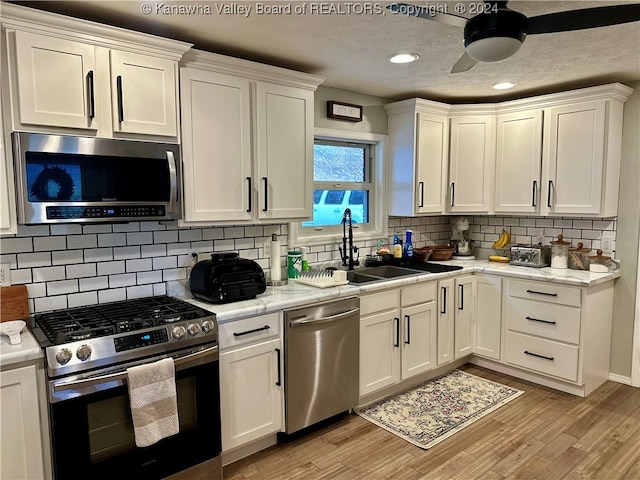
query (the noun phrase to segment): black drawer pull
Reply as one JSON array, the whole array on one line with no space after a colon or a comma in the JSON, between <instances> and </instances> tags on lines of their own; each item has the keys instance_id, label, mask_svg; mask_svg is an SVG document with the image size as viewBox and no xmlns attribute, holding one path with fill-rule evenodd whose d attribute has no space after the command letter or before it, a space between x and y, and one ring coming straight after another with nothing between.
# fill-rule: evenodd
<instances>
[{"instance_id":1,"label":"black drawer pull","mask_svg":"<svg viewBox=\"0 0 640 480\"><path fill-rule=\"evenodd\" d=\"M460 296L459 301L458 310L464 310L464 285L460 284L459 287Z\"/></svg>"},{"instance_id":2,"label":"black drawer pull","mask_svg":"<svg viewBox=\"0 0 640 480\"><path fill-rule=\"evenodd\" d=\"M555 325L557 322L555 321L551 321L542 319L538 319L533 317L526 316L525 319L528 320L542 323Z\"/></svg>"},{"instance_id":3,"label":"black drawer pull","mask_svg":"<svg viewBox=\"0 0 640 480\"><path fill-rule=\"evenodd\" d=\"M420 192L420 202L419 207L424 207L424 182L419 182Z\"/></svg>"},{"instance_id":4,"label":"black drawer pull","mask_svg":"<svg viewBox=\"0 0 640 480\"><path fill-rule=\"evenodd\" d=\"M275 384L278 386L282 386L281 377L281 350L277 347L275 350L277 357L277 380Z\"/></svg>"},{"instance_id":5,"label":"black drawer pull","mask_svg":"<svg viewBox=\"0 0 640 480\"><path fill-rule=\"evenodd\" d=\"M442 314L446 314L447 298L447 287L441 287L442 293L442 305L440 313Z\"/></svg>"},{"instance_id":6,"label":"black drawer pull","mask_svg":"<svg viewBox=\"0 0 640 480\"><path fill-rule=\"evenodd\" d=\"M248 206L247 213L250 213L252 209L252 178L250 177L246 177L246 179L248 183Z\"/></svg>"},{"instance_id":7,"label":"black drawer pull","mask_svg":"<svg viewBox=\"0 0 640 480\"><path fill-rule=\"evenodd\" d=\"M530 352L529 352L525 350L524 353L524 354L540 358L547 360L553 361L555 357L551 357L543 355Z\"/></svg>"},{"instance_id":8,"label":"black drawer pull","mask_svg":"<svg viewBox=\"0 0 640 480\"><path fill-rule=\"evenodd\" d=\"M394 341L394 347L400 347L400 343L399 345L400 339L399 340L400 330L400 320L398 317L394 317L394 321L396 324L396 336L395 334L396 339Z\"/></svg>"},{"instance_id":9,"label":"black drawer pull","mask_svg":"<svg viewBox=\"0 0 640 480\"><path fill-rule=\"evenodd\" d=\"M270 326L268 325L264 325L266 326L242 332L239 333L235 332L232 334L236 337L239 337L245 335L258 332L261 331L270 329Z\"/></svg>"},{"instance_id":10,"label":"black drawer pull","mask_svg":"<svg viewBox=\"0 0 640 480\"><path fill-rule=\"evenodd\" d=\"M556 293L550 293L537 291L531 290L526 290L527 293L542 295L554 297L556 297L559 295Z\"/></svg>"},{"instance_id":11,"label":"black drawer pull","mask_svg":"<svg viewBox=\"0 0 640 480\"><path fill-rule=\"evenodd\" d=\"M409 315L405 315L405 318L407 322L407 338L404 343L406 344L410 344L410 321L411 320Z\"/></svg>"},{"instance_id":12,"label":"black drawer pull","mask_svg":"<svg viewBox=\"0 0 640 480\"><path fill-rule=\"evenodd\" d=\"M532 207L536 207L537 206L536 204L537 184L537 180L533 180L532 189Z\"/></svg>"},{"instance_id":13,"label":"black drawer pull","mask_svg":"<svg viewBox=\"0 0 640 480\"><path fill-rule=\"evenodd\" d=\"M124 111L123 96L122 77L117 75L116 80L117 94L118 116L118 120L120 123L124 122Z\"/></svg>"}]
</instances>

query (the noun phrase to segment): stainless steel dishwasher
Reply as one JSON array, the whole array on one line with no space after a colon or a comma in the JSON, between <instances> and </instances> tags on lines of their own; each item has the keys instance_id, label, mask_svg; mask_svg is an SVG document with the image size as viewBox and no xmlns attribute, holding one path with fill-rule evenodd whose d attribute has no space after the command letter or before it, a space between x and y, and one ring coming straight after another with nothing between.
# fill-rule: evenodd
<instances>
[{"instance_id":1,"label":"stainless steel dishwasher","mask_svg":"<svg viewBox=\"0 0 640 480\"><path fill-rule=\"evenodd\" d=\"M287 435L351 409L357 405L359 396L359 298L349 298L287 311L284 312L285 332L285 431Z\"/></svg>"}]
</instances>

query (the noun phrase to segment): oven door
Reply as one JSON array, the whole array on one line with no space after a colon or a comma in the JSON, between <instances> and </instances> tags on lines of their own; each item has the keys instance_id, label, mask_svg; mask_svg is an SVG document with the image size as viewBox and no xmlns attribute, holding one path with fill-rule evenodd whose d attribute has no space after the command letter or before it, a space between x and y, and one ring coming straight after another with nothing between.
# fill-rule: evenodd
<instances>
[{"instance_id":1,"label":"oven door","mask_svg":"<svg viewBox=\"0 0 640 480\"><path fill-rule=\"evenodd\" d=\"M218 456L221 450L218 347L214 346L185 355L174 357L179 421L179 433L148 447L136 448L126 380L126 370L131 364L91 374L78 375L70 379L58 379L49 383L51 401L50 406L54 470L56 479L74 478L79 475L94 479L114 479L126 474L127 478L159 479ZM156 357L145 362L154 362L162 357Z\"/></svg>"}]
</instances>

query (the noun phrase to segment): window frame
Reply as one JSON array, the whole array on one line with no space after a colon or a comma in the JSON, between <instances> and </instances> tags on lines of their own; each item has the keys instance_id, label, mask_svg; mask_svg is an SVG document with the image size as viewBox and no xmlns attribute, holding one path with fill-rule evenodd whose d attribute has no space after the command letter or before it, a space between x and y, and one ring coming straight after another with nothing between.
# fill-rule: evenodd
<instances>
[{"instance_id":1,"label":"window frame","mask_svg":"<svg viewBox=\"0 0 640 480\"><path fill-rule=\"evenodd\" d=\"M371 184L370 191L372 197L369 201L369 221L365 224L353 224L353 236L356 243L388 237L388 226L387 215L384 179L384 169L387 146L387 135L322 128L314 128L314 145L316 140L331 142L356 143L365 143L370 145L371 158L369 164L370 168L367 184ZM326 227L302 227L302 221L288 224L288 246L315 246L341 242L343 236L342 225ZM327 182L313 182L309 189L312 196L316 184L327 185ZM363 184L353 183L356 189ZM340 182L332 182L336 185Z\"/></svg>"}]
</instances>

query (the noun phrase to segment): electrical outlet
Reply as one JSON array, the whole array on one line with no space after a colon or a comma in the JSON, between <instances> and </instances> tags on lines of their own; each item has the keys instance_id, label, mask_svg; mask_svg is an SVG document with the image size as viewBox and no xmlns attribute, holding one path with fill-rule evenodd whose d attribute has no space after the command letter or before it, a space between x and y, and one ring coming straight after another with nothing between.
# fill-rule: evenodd
<instances>
[{"instance_id":1,"label":"electrical outlet","mask_svg":"<svg viewBox=\"0 0 640 480\"><path fill-rule=\"evenodd\" d=\"M602 235L601 238L601 245L600 247L603 252L608 253L612 253L614 248L614 238L610 235Z\"/></svg>"},{"instance_id":2,"label":"electrical outlet","mask_svg":"<svg viewBox=\"0 0 640 480\"><path fill-rule=\"evenodd\" d=\"M544 236L542 235L537 235L534 239L534 245L544 245Z\"/></svg>"},{"instance_id":3,"label":"electrical outlet","mask_svg":"<svg viewBox=\"0 0 640 480\"><path fill-rule=\"evenodd\" d=\"M3 286L10 286L11 284L10 273L10 264L1 264L0 267L0 285Z\"/></svg>"},{"instance_id":4,"label":"electrical outlet","mask_svg":"<svg viewBox=\"0 0 640 480\"><path fill-rule=\"evenodd\" d=\"M271 254L271 243L272 242L268 241L263 244L264 254L264 255L266 258L270 258Z\"/></svg>"}]
</instances>

